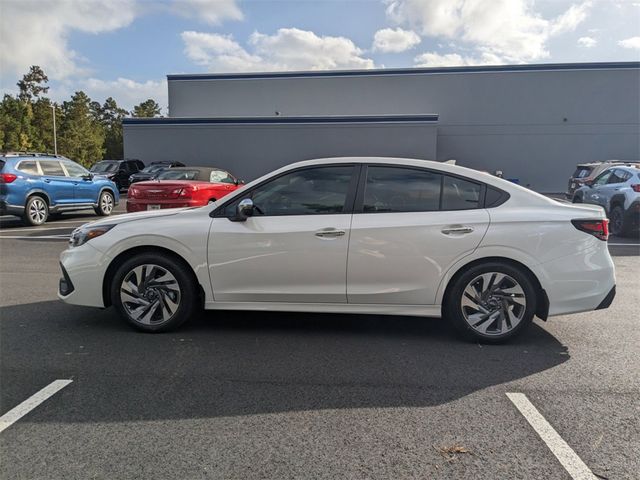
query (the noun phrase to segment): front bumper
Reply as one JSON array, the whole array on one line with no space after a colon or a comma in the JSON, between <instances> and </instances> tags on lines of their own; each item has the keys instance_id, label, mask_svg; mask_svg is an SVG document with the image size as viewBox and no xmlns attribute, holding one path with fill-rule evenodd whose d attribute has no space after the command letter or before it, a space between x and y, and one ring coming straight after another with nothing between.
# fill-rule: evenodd
<instances>
[{"instance_id":1,"label":"front bumper","mask_svg":"<svg viewBox=\"0 0 640 480\"><path fill-rule=\"evenodd\" d=\"M60 254L60 263L62 271L62 277L59 283L58 297L65 302L71 304L104 308L105 304L103 296L103 281L108 265L108 258L88 242L78 247L69 248Z\"/></svg>"}]
</instances>

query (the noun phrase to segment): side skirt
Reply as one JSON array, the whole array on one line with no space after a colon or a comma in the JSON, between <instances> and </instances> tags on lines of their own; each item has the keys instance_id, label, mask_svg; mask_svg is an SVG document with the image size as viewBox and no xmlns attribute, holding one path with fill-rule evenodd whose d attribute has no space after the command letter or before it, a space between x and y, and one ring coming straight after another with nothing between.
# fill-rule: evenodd
<instances>
[{"instance_id":1,"label":"side skirt","mask_svg":"<svg viewBox=\"0 0 640 480\"><path fill-rule=\"evenodd\" d=\"M318 313L340 313L386 315L399 315L433 317L441 318L441 305L406 305L327 303L289 303L267 302L205 302L204 308L207 310L236 310L259 311L276 311Z\"/></svg>"}]
</instances>

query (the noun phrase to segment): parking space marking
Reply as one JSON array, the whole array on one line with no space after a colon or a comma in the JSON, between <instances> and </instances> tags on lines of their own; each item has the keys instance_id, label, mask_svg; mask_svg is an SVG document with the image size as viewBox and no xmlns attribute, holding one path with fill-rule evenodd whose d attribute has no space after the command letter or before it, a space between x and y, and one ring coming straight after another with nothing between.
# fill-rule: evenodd
<instances>
[{"instance_id":1,"label":"parking space marking","mask_svg":"<svg viewBox=\"0 0 640 480\"><path fill-rule=\"evenodd\" d=\"M56 380L42 389L0 417L0 433L4 430L59 391L63 388L72 383L72 380Z\"/></svg>"},{"instance_id":2,"label":"parking space marking","mask_svg":"<svg viewBox=\"0 0 640 480\"><path fill-rule=\"evenodd\" d=\"M538 434L569 474L575 480L597 480L597 478L575 452L562 438L523 393L506 393L507 396Z\"/></svg>"}]
</instances>

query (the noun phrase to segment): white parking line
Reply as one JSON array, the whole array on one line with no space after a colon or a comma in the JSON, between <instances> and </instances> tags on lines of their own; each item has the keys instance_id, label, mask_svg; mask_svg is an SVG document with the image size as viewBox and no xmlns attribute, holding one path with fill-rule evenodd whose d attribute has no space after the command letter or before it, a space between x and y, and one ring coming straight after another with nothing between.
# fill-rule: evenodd
<instances>
[{"instance_id":1,"label":"white parking line","mask_svg":"<svg viewBox=\"0 0 640 480\"><path fill-rule=\"evenodd\" d=\"M597 480L597 478L587 466L540 413L524 394L520 393L506 393L507 396L538 434L569 474L575 480Z\"/></svg>"},{"instance_id":2,"label":"white parking line","mask_svg":"<svg viewBox=\"0 0 640 480\"><path fill-rule=\"evenodd\" d=\"M0 417L0 433L22 417L38 406L50 397L71 383L72 383L72 380L56 380L42 389Z\"/></svg>"}]
</instances>

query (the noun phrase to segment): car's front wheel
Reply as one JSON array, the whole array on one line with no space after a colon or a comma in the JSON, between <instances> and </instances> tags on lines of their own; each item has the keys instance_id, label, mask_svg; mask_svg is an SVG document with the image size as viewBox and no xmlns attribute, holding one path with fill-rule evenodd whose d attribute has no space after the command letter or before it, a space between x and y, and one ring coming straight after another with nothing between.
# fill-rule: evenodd
<instances>
[{"instance_id":1,"label":"car's front wheel","mask_svg":"<svg viewBox=\"0 0 640 480\"><path fill-rule=\"evenodd\" d=\"M455 279L445 301L445 314L461 334L471 340L487 343L502 343L521 333L531 324L536 308L536 291L528 275L520 269L507 263L497 262L491 262L473 266Z\"/></svg>"},{"instance_id":2,"label":"car's front wheel","mask_svg":"<svg viewBox=\"0 0 640 480\"><path fill-rule=\"evenodd\" d=\"M111 215L115 205L115 201L114 196L111 192L105 190L101 193L98 201L98 205L95 209L96 214L103 216L107 216Z\"/></svg>"},{"instance_id":3,"label":"car's front wheel","mask_svg":"<svg viewBox=\"0 0 640 480\"><path fill-rule=\"evenodd\" d=\"M49 216L49 211L47 203L42 197L34 195L28 199L27 204L26 202L23 218L25 224L32 226L38 226L44 224L47 220Z\"/></svg>"},{"instance_id":4,"label":"car's front wheel","mask_svg":"<svg viewBox=\"0 0 640 480\"><path fill-rule=\"evenodd\" d=\"M147 253L134 256L122 264L115 273L111 286L111 297L112 303L123 317L135 328L147 332L159 332L171 330L182 324L193 314L197 299L196 291L193 278L182 264L173 258L154 253Z\"/></svg>"}]
</instances>

